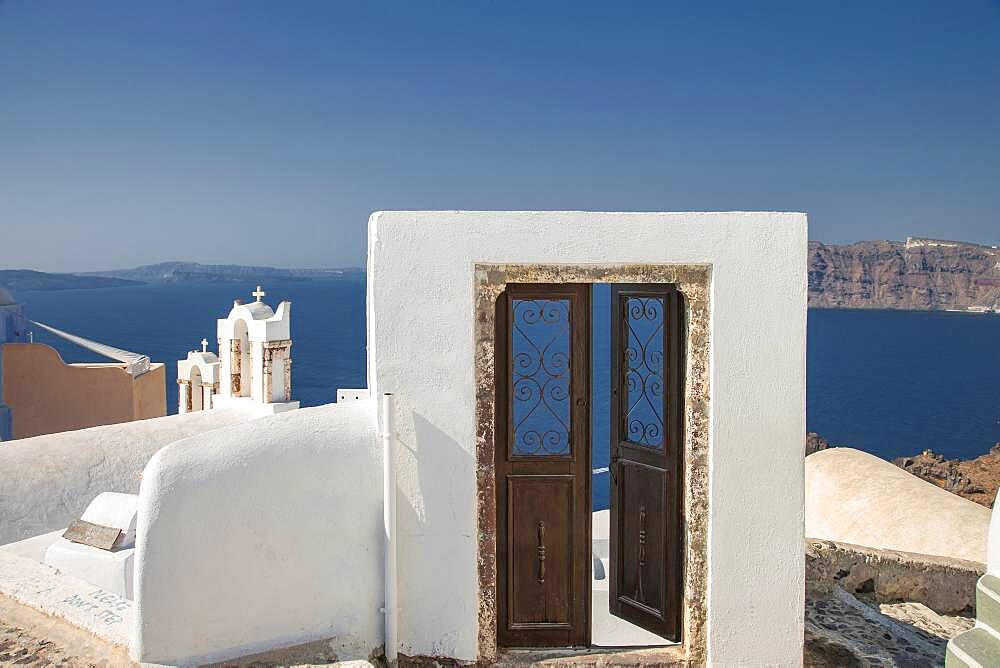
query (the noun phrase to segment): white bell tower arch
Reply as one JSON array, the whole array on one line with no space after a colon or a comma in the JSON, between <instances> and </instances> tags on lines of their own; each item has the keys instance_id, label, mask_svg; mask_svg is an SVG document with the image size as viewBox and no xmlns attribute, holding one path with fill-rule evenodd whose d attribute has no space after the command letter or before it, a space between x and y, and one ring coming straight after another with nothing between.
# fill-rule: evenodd
<instances>
[{"instance_id":1,"label":"white bell tower arch","mask_svg":"<svg viewBox=\"0 0 1000 668\"><path fill-rule=\"evenodd\" d=\"M275 310L262 300L267 294L260 284L251 294L256 300L245 304L241 299L235 300L228 316L218 320L217 329L219 349L219 376L218 391L213 401L215 408L237 404L251 406L256 410L268 413L282 412L299 407L299 401L292 401L291 366L290 300L282 300Z\"/></svg>"}]
</instances>

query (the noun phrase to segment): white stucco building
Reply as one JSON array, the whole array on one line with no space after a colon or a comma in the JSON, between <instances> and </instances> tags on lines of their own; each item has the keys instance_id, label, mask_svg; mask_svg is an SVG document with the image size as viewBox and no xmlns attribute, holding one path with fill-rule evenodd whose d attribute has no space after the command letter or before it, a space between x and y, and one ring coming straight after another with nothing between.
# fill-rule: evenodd
<instances>
[{"instance_id":1,"label":"white stucco building","mask_svg":"<svg viewBox=\"0 0 1000 668\"><path fill-rule=\"evenodd\" d=\"M383 649L390 659L421 656L480 661L519 656L519 650L597 645L591 582L606 568L604 621L624 620L657 634L662 642L612 653L608 660L699 665L801 665L803 656L805 367L807 225L804 213L455 212L378 212L370 218L367 275L368 393L354 392L356 400L221 426L165 445L144 463L137 502L134 591L114 635L140 661L188 665L329 638L342 658L364 658ZM277 404L288 401L288 301L274 310L261 301L236 305L219 325L218 406L257 398ZM589 435L598 420L610 425L612 485L609 525L597 536L592 513L592 453L608 444ZM0 548L6 571L0 590L8 593L18 567L36 580L44 574ZM597 407L595 369L611 364L611 414ZM103 480L101 489L78 489L79 513L99 491L130 491ZM56 601L37 605L80 622L80 610ZM607 334L613 354L601 358L596 341ZM31 526L53 530L65 525L40 519ZM596 297L603 289L611 294L608 308ZM33 599L24 584L19 598Z\"/></svg>"}]
</instances>

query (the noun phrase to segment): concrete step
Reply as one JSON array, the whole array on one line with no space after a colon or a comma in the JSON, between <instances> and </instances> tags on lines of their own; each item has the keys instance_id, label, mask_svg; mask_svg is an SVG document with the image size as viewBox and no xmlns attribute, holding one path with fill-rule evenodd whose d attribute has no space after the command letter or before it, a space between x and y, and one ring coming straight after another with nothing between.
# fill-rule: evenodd
<instances>
[{"instance_id":1,"label":"concrete step","mask_svg":"<svg viewBox=\"0 0 1000 668\"><path fill-rule=\"evenodd\" d=\"M599 558L605 560L609 558L610 547L609 546L610 540L606 538L594 538L592 542L592 549L595 555Z\"/></svg>"},{"instance_id":2,"label":"concrete step","mask_svg":"<svg viewBox=\"0 0 1000 668\"><path fill-rule=\"evenodd\" d=\"M976 588L976 617L978 622L996 632L1000 632L1000 578L988 574L983 576L978 580Z\"/></svg>"},{"instance_id":3,"label":"concrete step","mask_svg":"<svg viewBox=\"0 0 1000 668\"><path fill-rule=\"evenodd\" d=\"M1000 665L1000 639L984 628L976 627L953 638L948 642L945 661L945 668L988 668Z\"/></svg>"}]
</instances>

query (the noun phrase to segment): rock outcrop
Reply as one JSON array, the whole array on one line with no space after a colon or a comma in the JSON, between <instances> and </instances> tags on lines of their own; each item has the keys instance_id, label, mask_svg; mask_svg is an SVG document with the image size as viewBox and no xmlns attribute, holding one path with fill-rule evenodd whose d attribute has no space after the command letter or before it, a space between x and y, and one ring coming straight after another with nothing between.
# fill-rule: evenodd
<instances>
[{"instance_id":1,"label":"rock outcrop","mask_svg":"<svg viewBox=\"0 0 1000 668\"><path fill-rule=\"evenodd\" d=\"M910 473L946 490L987 507L992 508L1000 483L1000 441L985 454L972 460L950 460L937 453L927 450L916 456L895 458L892 463Z\"/></svg>"},{"instance_id":2,"label":"rock outcrop","mask_svg":"<svg viewBox=\"0 0 1000 668\"><path fill-rule=\"evenodd\" d=\"M830 245L814 242L809 243L809 306L819 308L899 309L908 310L979 309L1000 309L1000 251L995 247L959 242L910 238L905 241L868 241L845 245Z\"/></svg>"},{"instance_id":3,"label":"rock outcrop","mask_svg":"<svg viewBox=\"0 0 1000 668\"><path fill-rule=\"evenodd\" d=\"M831 447L829 442L819 434L814 432L808 432L806 436L806 441L805 452L806 456Z\"/></svg>"}]
</instances>

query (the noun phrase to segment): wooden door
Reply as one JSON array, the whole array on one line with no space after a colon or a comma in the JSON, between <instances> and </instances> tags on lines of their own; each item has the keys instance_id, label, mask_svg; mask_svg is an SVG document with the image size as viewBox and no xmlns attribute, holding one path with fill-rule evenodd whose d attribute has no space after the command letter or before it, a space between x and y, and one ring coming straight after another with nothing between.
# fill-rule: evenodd
<instances>
[{"instance_id":1,"label":"wooden door","mask_svg":"<svg viewBox=\"0 0 1000 668\"><path fill-rule=\"evenodd\" d=\"M669 640L680 641L682 548L680 535L681 493L683 332L681 298L673 285L617 285L612 288L611 503L610 522L610 612Z\"/></svg>"},{"instance_id":2,"label":"wooden door","mask_svg":"<svg viewBox=\"0 0 1000 668\"><path fill-rule=\"evenodd\" d=\"M589 335L589 286L574 284L509 285L497 302L496 371L496 436L498 644L502 647L553 647L589 645L590 636L590 550Z\"/></svg>"}]
</instances>

